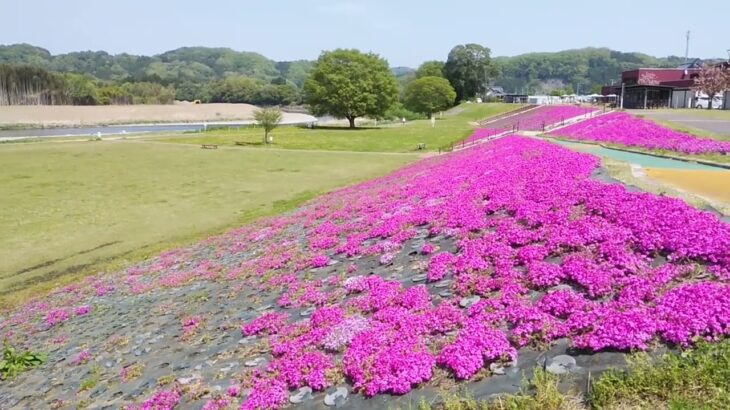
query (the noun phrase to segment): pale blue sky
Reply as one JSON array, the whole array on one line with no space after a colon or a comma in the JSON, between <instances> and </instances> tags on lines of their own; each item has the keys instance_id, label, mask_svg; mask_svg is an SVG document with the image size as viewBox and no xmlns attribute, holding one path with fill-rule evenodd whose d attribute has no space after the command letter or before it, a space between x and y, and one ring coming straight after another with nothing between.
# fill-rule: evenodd
<instances>
[{"instance_id":1,"label":"pale blue sky","mask_svg":"<svg viewBox=\"0 0 730 410\"><path fill-rule=\"evenodd\" d=\"M261 53L276 60L315 59L322 50L340 47L356 48L381 54L394 66L416 66L425 60L444 59L453 45L472 42L489 46L495 55L512 55L535 51L552 51L590 46L607 47L622 51L639 51L658 56L684 55L685 30L692 30L691 55L702 57L725 57L729 48L730 0L679 1L675 0L617 0L599 1L563 0L559 1L521 0L494 1L484 0L417 1L377 0L210 0L204 1L172 0L0 0L0 44L25 42L44 47L55 53L85 50L101 50L150 55L183 46L220 46Z\"/></svg>"}]
</instances>

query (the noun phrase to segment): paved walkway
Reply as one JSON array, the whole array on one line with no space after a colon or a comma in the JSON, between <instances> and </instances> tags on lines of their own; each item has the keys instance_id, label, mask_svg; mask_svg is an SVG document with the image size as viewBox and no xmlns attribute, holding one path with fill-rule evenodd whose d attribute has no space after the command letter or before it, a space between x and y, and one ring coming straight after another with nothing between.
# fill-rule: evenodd
<instances>
[{"instance_id":1,"label":"paved walkway","mask_svg":"<svg viewBox=\"0 0 730 410\"><path fill-rule=\"evenodd\" d=\"M689 127L711 132L728 137L730 137L730 114L727 119L713 118L704 117L702 113L698 113L694 114L685 110L673 112L669 111L643 110L631 111L631 113L637 115L645 115L647 118L673 122Z\"/></svg>"}]
</instances>

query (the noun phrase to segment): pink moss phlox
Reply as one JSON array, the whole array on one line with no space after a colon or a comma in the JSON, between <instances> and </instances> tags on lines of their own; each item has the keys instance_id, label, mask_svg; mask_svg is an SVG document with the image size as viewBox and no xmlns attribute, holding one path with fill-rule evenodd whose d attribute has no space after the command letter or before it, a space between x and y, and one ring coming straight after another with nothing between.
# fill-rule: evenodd
<instances>
[{"instance_id":1,"label":"pink moss phlox","mask_svg":"<svg viewBox=\"0 0 730 410\"><path fill-rule=\"evenodd\" d=\"M282 330L286 326L289 315L282 312L273 312L262 315L248 324L242 327L242 334L245 336L268 334L275 334Z\"/></svg>"}]
</instances>

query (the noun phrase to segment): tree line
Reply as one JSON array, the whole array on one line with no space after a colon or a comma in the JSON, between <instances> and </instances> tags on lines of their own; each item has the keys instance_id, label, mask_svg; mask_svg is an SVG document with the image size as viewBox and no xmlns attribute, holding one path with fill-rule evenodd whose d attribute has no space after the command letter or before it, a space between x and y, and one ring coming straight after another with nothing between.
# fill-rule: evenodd
<instances>
[{"instance_id":1,"label":"tree line","mask_svg":"<svg viewBox=\"0 0 730 410\"><path fill-rule=\"evenodd\" d=\"M385 59L373 53L363 53L357 50L343 49L323 52L315 64L303 88L303 99L314 115L330 115L348 120L350 128L356 128L356 118L363 117L378 119L429 117L436 112L448 109L458 102L483 95L499 73L492 60L489 48L476 44L454 46L445 62L428 61L413 72L412 78L398 80Z\"/></svg>"},{"instance_id":2,"label":"tree line","mask_svg":"<svg viewBox=\"0 0 730 410\"><path fill-rule=\"evenodd\" d=\"M135 104L170 104L177 100L229 103L248 103L258 105L288 105L301 102L300 89L279 78L267 82L240 75L232 75L220 80L203 83L184 82L176 86L149 78L144 81L104 81L85 74L52 72L43 68L27 65L0 64L0 105L104 105Z\"/></svg>"},{"instance_id":3,"label":"tree line","mask_svg":"<svg viewBox=\"0 0 730 410\"><path fill-rule=\"evenodd\" d=\"M99 105L122 104L171 104L175 99L175 91L172 87L150 82L133 82L117 83L103 82L87 75L72 73L62 73L52 72L42 68L26 65L18 65L0 64L0 105Z\"/></svg>"}]
</instances>

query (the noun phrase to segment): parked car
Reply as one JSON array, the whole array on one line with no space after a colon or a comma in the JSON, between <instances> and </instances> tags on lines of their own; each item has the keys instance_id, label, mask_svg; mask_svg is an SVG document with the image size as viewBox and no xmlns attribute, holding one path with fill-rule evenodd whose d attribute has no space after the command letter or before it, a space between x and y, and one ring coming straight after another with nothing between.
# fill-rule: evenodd
<instances>
[{"instance_id":1,"label":"parked car","mask_svg":"<svg viewBox=\"0 0 730 410\"><path fill-rule=\"evenodd\" d=\"M695 108L702 109L708 109L710 99L706 96L701 96L696 99ZM723 106L723 98L719 96L715 96L712 100L712 109L721 109Z\"/></svg>"}]
</instances>

